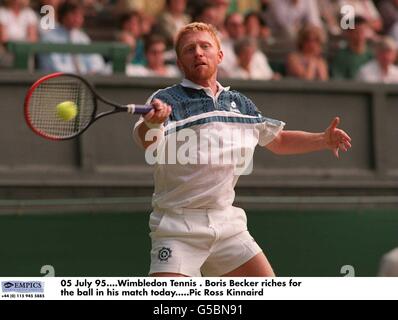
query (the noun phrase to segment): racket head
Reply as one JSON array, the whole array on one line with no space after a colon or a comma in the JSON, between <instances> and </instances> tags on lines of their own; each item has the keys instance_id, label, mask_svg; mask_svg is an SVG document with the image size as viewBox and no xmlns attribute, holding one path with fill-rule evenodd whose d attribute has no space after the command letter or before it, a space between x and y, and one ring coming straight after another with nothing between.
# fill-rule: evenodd
<instances>
[{"instance_id":1,"label":"racket head","mask_svg":"<svg viewBox=\"0 0 398 320\"><path fill-rule=\"evenodd\" d=\"M97 97L91 85L84 79L78 75L59 72L47 75L41 78L34 83L28 91L25 98L24 113L27 124L33 131L40 136L52 140L65 140L73 138L85 131L94 120L97 109ZM57 111L57 105L66 101L72 101L77 107L77 113L75 117L70 120L65 120L58 116Z\"/></svg>"}]
</instances>

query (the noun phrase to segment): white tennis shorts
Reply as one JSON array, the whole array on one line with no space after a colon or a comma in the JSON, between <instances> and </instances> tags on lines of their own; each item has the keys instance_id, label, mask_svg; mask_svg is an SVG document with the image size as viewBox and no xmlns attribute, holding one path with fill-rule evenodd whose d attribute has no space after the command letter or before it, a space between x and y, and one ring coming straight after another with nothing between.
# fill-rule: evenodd
<instances>
[{"instance_id":1,"label":"white tennis shorts","mask_svg":"<svg viewBox=\"0 0 398 320\"><path fill-rule=\"evenodd\" d=\"M221 276L237 268L262 251L247 230L247 222L246 215L243 209L232 206L223 210L207 209L186 209L168 210L156 209L151 213L149 224L152 243L150 274L162 272L177 273L189 276Z\"/></svg>"}]
</instances>

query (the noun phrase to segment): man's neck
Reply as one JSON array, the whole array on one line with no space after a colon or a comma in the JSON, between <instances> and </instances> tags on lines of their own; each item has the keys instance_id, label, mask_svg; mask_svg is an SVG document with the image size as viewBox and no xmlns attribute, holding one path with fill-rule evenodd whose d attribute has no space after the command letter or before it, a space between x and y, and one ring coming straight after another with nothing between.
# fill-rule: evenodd
<instances>
[{"instance_id":1,"label":"man's neck","mask_svg":"<svg viewBox=\"0 0 398 320\"><path fill-rule=\"evenodd\" d=\"M188 79L189 80L196 84L206 88L210 88L214 96L215 95L216 95L218 91L218 87L217 82L215 77L210 79L204 80L199 80L201 81Z\"/></svg>"}]
</instances>

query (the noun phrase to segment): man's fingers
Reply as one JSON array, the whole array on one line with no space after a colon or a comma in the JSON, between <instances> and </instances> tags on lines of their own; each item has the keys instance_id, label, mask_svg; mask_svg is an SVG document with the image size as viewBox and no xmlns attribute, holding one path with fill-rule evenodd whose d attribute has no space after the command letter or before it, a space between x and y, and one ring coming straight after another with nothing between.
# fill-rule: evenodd
<instances>
[{"instance_id":1,"label":"man's fingers","mask_svg":"<svg viewBox=\"0 0 398 320\"><path fill-rule=\"evenodd\" d=\"M352 146L350 142L346 140L343 140L343 144L348 148L351 148Z\"/></svg>"},{"instance_id":2,"label":"man's fingers","mask_svg":"<svg viewBox=\"0 0 398 320\"><path fill-rule=\"evenodd\" d=\"M151 103L152 107L153 105L155 109L158 109L162 103L161 100L157 99L154 99Z\"/></svg>"},{"instance_id":3,"label":"man's fingers","mask_svg":"<svg viewBox=\"0 0 398 320\"><path fill-rule=\"evenodd\" d=\"M340 119L339 117L335 117L332 121L329 127L330 131L331 130L337 129L336 128L340 123Z\"/></svg>"},{"instance_id":4,"label":"man's fingers","mask_svg":"<svg viewBox=\"0 0 398 320\"><path fill-rule=\"evenodd\" d=\"M340 137L341 138L342 138L351 142L352 139L351 138L347 133L342 130L338 129L337 130L339 131L337 131Z\"/></svg>"},{"instance_id":5,"label":"man's fingers","mask_svg":"<svg viewBox=\"0 0 398 320\"><path fill-rule=\"evenodd\" d=\"M154 99L151 104L154 108L149 112L145 115L144 120L153 123L162 123L167 119L171 112L171 107L160 100L158 99Z\"/></svg>"},{"instance_id":6,"label":"man's fingers","mask_svg":"<svg viewBox=\"0 0 398 320\"><path fill-rule=\"evenodd\" d=\"M339 149L340 149L345 152L349 151L348 150L346 145L342 143L339 145Z\"/></svg>"},{"instance_id":7,"label":"man's fingers","mask_svg":"<svg viewBox=\"0 0 398 320\"><path fill-rule=\"evenodd\" d=\"M158 116L160 120L164 119L164 121L167 116L167 112L168 110L167 105L163 105L161 109L160 108Z\"/></svg>"},{"instance_id":8,"label":"man's fingers","mask_svg":"<svg viewBox=\"0 0 398 320\"><path fill-rule=\"evenodd\" d=\"M336 158L339 158L339 148L337 147L338 148L334 148L333 151L334 154Z\"/></svg>"},{"instance_id":9,"label":"man's fingers","mask_svg":"<svg viewBox=\"0 0 398 320\"><path fill-rule=\"evenodd\" d=\"M161 118L163 123L167 118L168 118L171 112L171 107L168 105L164 105L162 109L160 110L159 114L159 118Z\"/></svg>"},{"instance_id":10,"label":"man's fingers","mask_svg":"<svg viewBox=\"0 0 398 320\"><path fill-rule=\"evenodd\" d=\"M326 132L329 134L327 136L329 140L328 144L336 158L339 158L339 151L341 150L345 152L350 148L351 148L351 138L347 133L340 129L337 129L340 123L340 119L339 117L335 117L330 124Z\"/></svg>"},{"instance_id":11,"label":"man's fingers","mask_svg":"<svg viewBox=\"0 0 398 320\"><path fill-rule=\"evenodd\" d=\"M144 117L145 122L146 121L150 121L154 115L155 114L155 110L153 109L147 113Z\"/></svg>"}]
</instances>

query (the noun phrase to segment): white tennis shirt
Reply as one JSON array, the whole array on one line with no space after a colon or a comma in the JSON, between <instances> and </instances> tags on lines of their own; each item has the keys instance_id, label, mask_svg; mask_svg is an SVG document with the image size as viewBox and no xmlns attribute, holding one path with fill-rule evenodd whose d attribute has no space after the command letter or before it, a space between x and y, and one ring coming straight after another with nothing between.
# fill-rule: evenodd
<instances>
[{"instance_id":1,"label":"white tennis shirt","mask_svg":"<svg viewBox=\"0 0 398 320\"><path fill-rule=\"evenodd\" d=\"M172 112L162 131L162 142L155 153L156 144L152 144L146 151L146 158L148 162L154 165L154 181L155 187L152 204L154 208L170 209L183 208L201 208L222 209L233 205L235 195L234 188L240 175L250 173L253 153L257 144L264 146L273 140L284 127L284 122L263 117L253 103L248 98L236 91L225 88L218 83L218 91L215 96L210 89L202 87L184 78L180 84L156 92L149 98L148 103L153 99L157 98L172 106ZM142 116L134 126L134 139L142 147L137 128L143 121Z\"/></svg>"}]
</instances>

